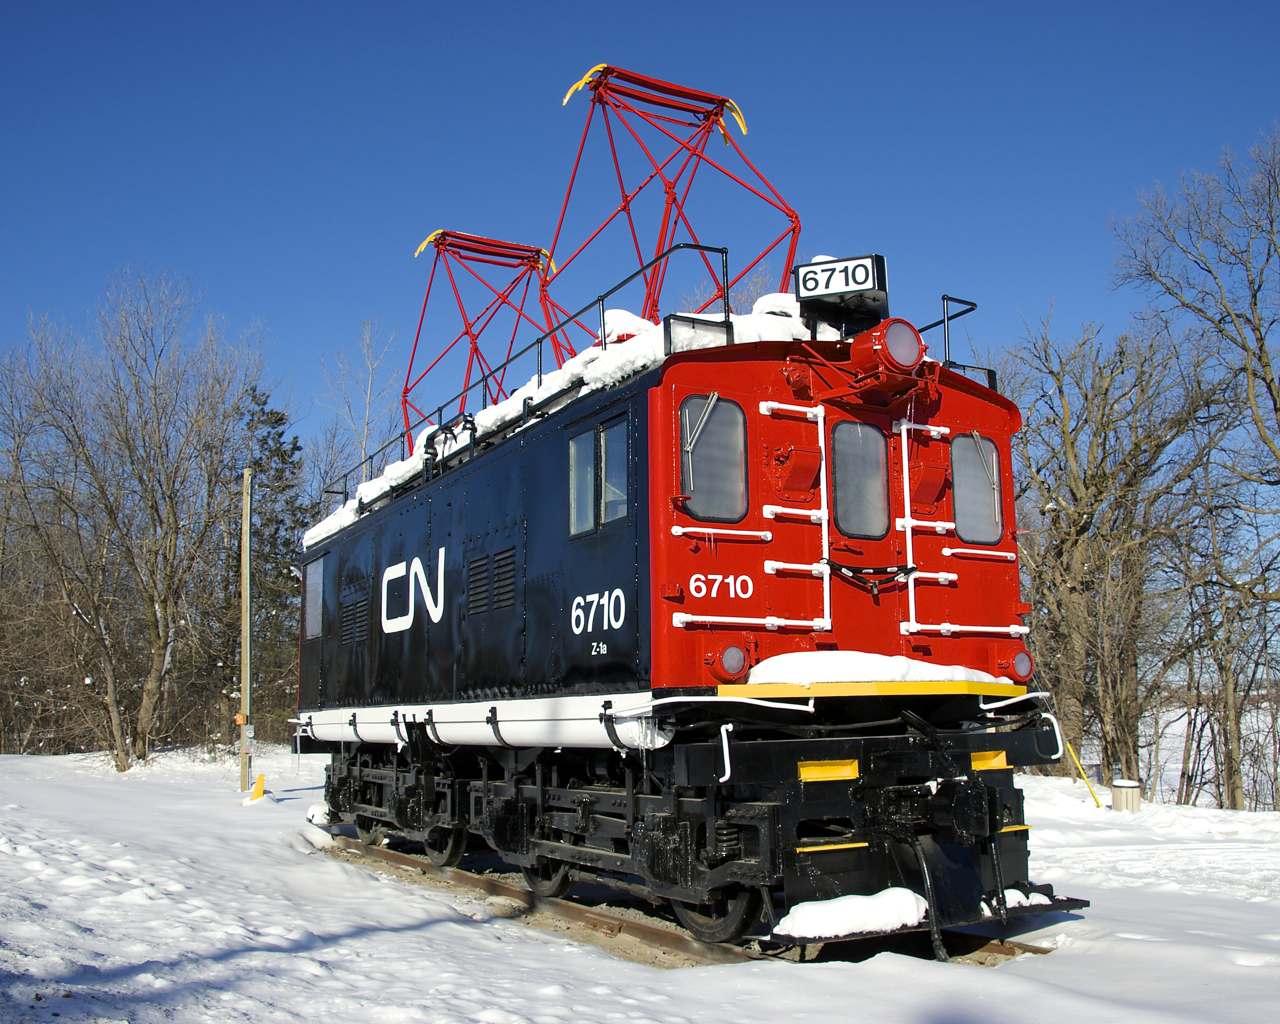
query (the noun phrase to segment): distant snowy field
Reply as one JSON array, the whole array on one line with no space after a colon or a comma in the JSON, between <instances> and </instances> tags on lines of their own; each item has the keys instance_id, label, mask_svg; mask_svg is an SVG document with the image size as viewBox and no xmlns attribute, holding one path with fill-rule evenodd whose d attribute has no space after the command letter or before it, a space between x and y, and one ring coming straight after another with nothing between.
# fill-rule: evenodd
<instances>
[{"instance_id":1,"label":"distant snowy field","mask_svg":"<svg viewBox=\"0 0 1280 1024\"><path fill-rule=\"evenodd\" d=\"M483 902L404 883L316 854L327 838L303 819L308 806L320 799L324 759L269 750L255 760L274 799L240 806L236 762L207 763L173 752L120 776L101 755L0 758L0 1021L174 1022L481 1022L491 1024L843 1021L985 1024L1042 1019L1093 1024L1103 1021L1262 1021L1280 1012L1280 815L1148 806L1133 816L1096 809L1082 783L1025 777L1035 879L1095 903L1079 917L1060 916L1018 938L1058 948L1051 955L1021 957L993 969L932 962L886 953L861 963L759 963L668 971L633 964L490 915Z\"/></svg>"}]
</instances>

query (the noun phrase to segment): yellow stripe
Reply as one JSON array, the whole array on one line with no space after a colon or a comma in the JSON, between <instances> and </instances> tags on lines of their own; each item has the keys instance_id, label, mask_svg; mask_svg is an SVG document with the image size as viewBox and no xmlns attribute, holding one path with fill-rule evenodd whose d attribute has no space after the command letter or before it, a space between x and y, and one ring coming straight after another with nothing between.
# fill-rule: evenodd
<instances>
[{"instance_id":1,"label":"yellow stripe","mask_svg":"<svg viewBox=\"0 0 1280 1024\"><path fill-rule=\"evenodd\" d=\"M1002 833L1029 830L1033 826L1026 824L1021 825L1012 825L1004 827L1000 830Z\"/></svg>"},{"instance_id":2,"label":"yellow stripe","mask_svg":"<svg viewBox=\"0 0 1280 1024\"><path fill-rule=\"evenodd\" d=\"M869 847L869 842L853 842L849 843L845 843L816 846L803 846L795 848L797 853L803 853L847 849Z\"/></svg>"},{"instance_id":3,"label":"yellow stripe","mask_svg":"<svg viewBox=\"0 0 1280 1024\"><path fill-rule=\"evenodd\" d=\"M801 782L811 782L845 780L851 780L859 777L858 760L811 761L798 763L798 776Z\"/></svg>"},{"instance_id":4,"label":"yellow stripe","mask_svg":"<svg viewBox=\"0 0 1280 1024\"><path fill-rule=\"evenodd\" d=\"M772 698L795 697L799 698L849 696L914 696L937 695L974 695L1012 697L1024 695L1027 691L1025 686L1010 683L992 682L940 681L896 681L823 682L808 684L789 683L763 684L732 684L720 685L717 692L721 696Z\"/></svg>"},{"instance_id":5,"label":"yellow stripe","mask_svg":"<svg viewBox=\"0 0 1280 1024\"><path fill-rule=\"evenodd\" d=\"M971 764L974 769L980 771L987 770L1004 769L1010 767L1007 762L1007 752L1003 750L996 750L992 751L971 752Z\"/></svg>"}]
</instances>

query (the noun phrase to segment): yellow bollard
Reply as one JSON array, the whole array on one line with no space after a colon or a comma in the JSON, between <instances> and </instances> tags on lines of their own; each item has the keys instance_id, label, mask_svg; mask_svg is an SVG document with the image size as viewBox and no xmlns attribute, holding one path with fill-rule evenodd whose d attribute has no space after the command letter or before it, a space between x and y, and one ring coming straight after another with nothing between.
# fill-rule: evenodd
<instances>
[{"instance_id":1,"label":"yellow bollard","mask_svg":"<svg viewBox=\"0 0 1280 1024\"><path fill-rule=\"evenodd\" d=\"M265 776L261 773L257 778L250 797L250 801L260 799L264 796Z\"/></svg>"}]
</instances>

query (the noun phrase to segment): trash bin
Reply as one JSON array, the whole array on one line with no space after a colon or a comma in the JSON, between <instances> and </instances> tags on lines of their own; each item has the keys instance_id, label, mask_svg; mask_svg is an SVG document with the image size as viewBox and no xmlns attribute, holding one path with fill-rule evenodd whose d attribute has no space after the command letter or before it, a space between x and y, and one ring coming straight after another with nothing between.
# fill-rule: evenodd
<instances>
[{"instance_id":1,"label":"trash bin","mask_svg":"<svg viewBox=\"0 0 1280 1024\"><path fill-rule=\"evenodd\" d=\"M1122 779L1114 779L1111 785L1112 799L1112 810L1117 811L1126 811L1137 812L1140 807L1140 798L1141 788L1139 783L1135 781Z\"/></svg>"}]
</instances>

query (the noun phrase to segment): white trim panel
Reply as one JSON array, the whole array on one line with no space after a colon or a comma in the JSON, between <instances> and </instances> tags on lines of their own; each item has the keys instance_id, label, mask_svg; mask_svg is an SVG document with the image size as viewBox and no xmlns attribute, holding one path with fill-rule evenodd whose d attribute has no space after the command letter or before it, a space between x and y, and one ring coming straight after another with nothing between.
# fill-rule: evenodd
<instances>
[{"instance_id":1,"label":"white trim panel","mask_svg":"<svg viewBox=\"0 0 1280 1024\"><path fill-rule=\"evenodd\" d=\"M530 699L329 709L299 713L299 729L325 742L359 742L402 745L406 738L405 725L420 726L430 720L436 737L443 745L494 746L499 743L491 722L491 711L496 708L498 732L507 744L517 747L559 747L610 748L612 744L601 715L606 713L605 702L612 703L606 712L614 717L614 727L620 742L629 749L657 749L669 744L675 733L652 718L653 700L651 692L631 692L612 695L572 696Z\"/></svg>"}]
</instances>

